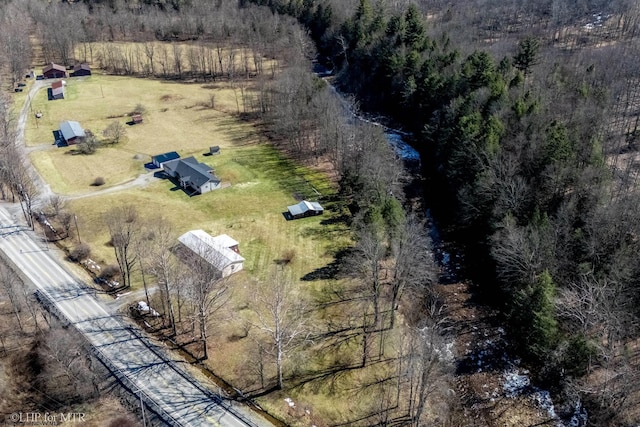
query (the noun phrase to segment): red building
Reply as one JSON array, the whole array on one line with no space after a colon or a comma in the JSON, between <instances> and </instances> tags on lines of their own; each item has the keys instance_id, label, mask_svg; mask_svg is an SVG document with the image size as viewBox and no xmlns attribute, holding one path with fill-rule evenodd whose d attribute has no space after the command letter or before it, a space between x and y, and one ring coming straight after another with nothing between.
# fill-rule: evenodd
<instances>
[{"instance_id":1,"label":"red building","mask_svg":"<svg viewBox=\"0 0 640 427\"><path fill-rule=\"evenodd\" d=\"M85 63L81 64L79 64L75 65L72 74L71 72L71 77L84 76L90 76L91 74L91 69L89 65Z\"/></svg>"},{"instance_id":2,"label":"red building","mask_svg":"<svg viewBox=\"0 0 640 427\"><path fill-rule=\"evenodd\" d=\"M60 78L67 77L66 68L63 66L51 63L43 68L42 73L45 79L54 78Z\"/></svg>"}]
</instances>

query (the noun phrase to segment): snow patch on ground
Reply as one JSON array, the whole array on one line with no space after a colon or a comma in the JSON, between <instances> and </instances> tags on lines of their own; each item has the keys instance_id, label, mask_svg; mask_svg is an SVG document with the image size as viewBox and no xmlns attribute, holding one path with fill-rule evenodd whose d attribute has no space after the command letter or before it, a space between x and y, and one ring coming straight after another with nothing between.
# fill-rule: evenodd
<instances>
[{"instance_id":1,"label":"snow patch on ground","mask_svg":"<svg viewBox=\"0 0 640 427\"><path fill-rule=\"evenodd\" d=\"M524 391L530 387L530 380L527 374L529 373L526 370L521 374L518 368L513 368L509 370L504 372L503 376L504 378L503 389L507 397L512 398L522 394Z\"/></svg>"},{"instance_id":2,"label":"snow patch on ground","mask_svg":"<svg viewBox=\"0 0 640 427\"><path fill-rule=\"evenodd\" d=\"M514 399L525 399L546 419L551 420L550 424L559 427L586 427L588 418L586 411L579 400L573 403L573 412L570 417L565 411L562 418L559 416L549 391L541 389L532 385L529 371L521 368L519 359L509 357L505 349L502 345L505 333L504 328L497 328L493 330L485 331L479 330L475 325L471 325L471 333L476 336L476 344L475 349L467 349L466 353L471 363L470 367L472 372L481 373L500 372L502 377L498 384L482 384L484 398L491 402L499 398Z\"/></svg>"},{"instance_id":3,"label":"snow patch on ground","mask_svg":"<svg viewBox=\"0 0 640 427\"><path fill-rule=\"evenodd\" d=\"M579 400L575 402L573 415L567 423L564 423L557 414L555 408L553 401L549 392L532 386L527 370L520 370L517 366L513 366L503 373L503 390L507 398L514 398L520 396L528 396L535 403L537 408L544 412L550 419L556 421L555 425L558 427L586 427L588 419L587 413Z\"/></svg>"}]
</instances>

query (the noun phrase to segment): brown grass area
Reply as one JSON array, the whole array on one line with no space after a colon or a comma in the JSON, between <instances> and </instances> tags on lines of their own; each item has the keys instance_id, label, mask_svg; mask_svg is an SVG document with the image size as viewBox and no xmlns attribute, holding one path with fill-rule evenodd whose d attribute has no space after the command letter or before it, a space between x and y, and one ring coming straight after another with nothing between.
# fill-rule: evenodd
<instances>
[{"instance_id":1,"label":"brown grass area","mask_svg":"<svg viewBox=\"0 0 640 427\"><path fill-rule=\"evenodd\" d=\"M259 138L250 125L239 121L226 112L235 110L235 93L222 85L209 85L207 90L198 85L166 83L155 80L105 76L96 75L84 80L68 79L66 99L54 101L46 100L46 90L42 89L32 102L31 108L35 111L40 111L44 114L37 124L35 118L30 116L27 124L25 138L27 145L39 149L30 153L33 163L55 192L62 194L77 194L99 191L104 188L126 182L145 172L143 165L154 155L169 151L177 151L183 156L205 153L211 145L219 145L223 150L257 142ZM128 113L132 111L137 104L141 104L148 110L144 115L144 123L126 127L126 139L116 146L102 147L93 155L70 155L74 147L60 148L52 147L53 137L52 132L59 128L59 123L64 120L75 120L98 136L113 120L124 124L129 121ZM99 188L91 187L93 180L98 176L105 177L107 185ZM213 93L216 97L216 110L203 106Z\"/></svg>"},{"instance_id":2,"label":"brown grass area","mask_svg":"<svg viewBox=\"0 0 640 427\"><path fill-rule=\"evenodd\" d=\"M232 276L233 298L226 308L211 320L210 359L207 363L215 373L247 393L260 392L256 366L256 341L261 335L254 329L245 332L245 320L257 286L261 286L276 262L286 257L300 297L314 303L319 299L325 299L337 288L347 289L354 285L348 281L330 280L302 281L302 277L332 263L336 253L351 243L351 233L344 222L328 220L343 214L328 204L326 215L287 222L281 213L301 195L315 201L321 193L320 201L329 200L335 192L335 185L326 174L325 163L320 168L300 166L260 139L252 125L238 121L231 113L236 111L235 93L221 84L180 84L96 74L85 80L68 79L67 98L62 101L47 101L39 94L33 108L43 108L44 117L37 128L33 122L28 123L27 140L30 146L42 145L62 119L73 119L97 133L113 120L127 121L124 115L141 102L147 109L143 124L127 127L127 141L113 148L101 148L95 156L71 156L58 149L32 151L31 158L55 191L73 195L95 192L94 196L70 200L70 209L77 213L81 239L92 247L92 259L102 263L114 263L114 255L103 219L104 212L112 206L134 204L144 219L151 221L160 214L170 221L176 238L188 230L200 228L212 234L226 233L239 241L241 254L246 258L245 271ZM362 341L357 335L334 349L323 348L327 342L307 343L286 365L287 389L257 398L260 405L292 425L330 425L342 423L367 426L377 422L381 396L380 378L394 377L401 321L389 334L384 342L384 357L374 361L365 369L356 368ZM172 191L174 185L166 180L154 179L144 187L124 189L113 193L102 193L88 186L95 176L105 176L108 187L132 178L142 171L142 160L132 157L141 154L145 156L175 150L184 156L191 154L213 167L222 181L231 183L230 187L192 198L181 191ZM361 316L352 304L338 304L332 308L310 313L308 321L317 332L334 322L344 322L345 328L357 329ZM271 357L264 356L266 387L273 383L274 370ZM205 157L201 155L210 145L218 145L223 149L219 156ZM215 94L216 110L205 107L211 93ZM286 396L297 402L294 409L283 401ZM134 288L140 288L140 277L134 277ZM372 347L378 349L380 341L374 340Z\"/></svg>"}]
</instances>

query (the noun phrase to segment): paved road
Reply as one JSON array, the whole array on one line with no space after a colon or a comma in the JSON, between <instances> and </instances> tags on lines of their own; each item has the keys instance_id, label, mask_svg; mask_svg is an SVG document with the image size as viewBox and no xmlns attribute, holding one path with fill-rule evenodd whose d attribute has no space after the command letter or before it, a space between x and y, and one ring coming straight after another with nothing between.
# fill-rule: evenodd
<instances>
[{"instance_id":1,"label":"paved road","mask_svg":"<svg viewBox=\"0 0 640 427\"><path fill-rule=\"evenodd\" d=\"M42 300L52 302L68 321L81 331L95 348L98 355L123 382L133 385L135 393L142 394L152 409L157 405L167 414L159 414L170 419L171 424L185 426L219 426L226 427L265 426L271 425L249 413L248 409L238 406L231 409L234 413L229 412L228 402L222 402L216 394L205 388L168 358L162 350L141 337L140 333L119 318L110 314L102 303L93 295L94 291L61 267L46 247L46 243L29 230L17 225L12 216L5 208L0 207L0 248L38 289Z\"/></svg>"}]
</instances>

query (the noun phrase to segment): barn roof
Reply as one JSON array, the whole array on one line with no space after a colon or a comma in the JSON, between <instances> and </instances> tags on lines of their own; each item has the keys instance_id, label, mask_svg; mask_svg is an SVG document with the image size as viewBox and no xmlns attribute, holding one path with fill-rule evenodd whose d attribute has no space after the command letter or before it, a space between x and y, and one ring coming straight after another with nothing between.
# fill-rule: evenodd
<instances>
[{"instance_id":1,"label":"barn roof","mask_svg":"<svg viewBox=\"0 0 640 427\"><path fill-rule=\"evenodd\" d=\"M60 123L60 130L65 140L70 140L77 137L86 137L85 133L79 122L75 121L65 121Z\"/></svg>"},{"instance_id":2,"label":"barn roof","mask_svg":"<svg viewBox=\"0 0 640 427\"><path fill-rule=\"evenodd\" d=\"M52 83L51 88L51 93L53 97L57 97L59 95L63 95L64 98L64 81L57 81Z\"/></svg>"},{"instance_id":3,"label":"barn roof","mask_svg":"<svg viewBox=\"0 0 640 427\"><path fill-rule=\"evenodd\" d=\"M152 160L157 162L161 164L172 160L178 159L181 157L180 156L177 152L173 151L174 152L169 152L153 156Z\"/></svg>"},{"instance_id":4,"label":"barn roof","mask_svg":"<svg viewBox=\"0 0 640 427\"><path fill-rule=\"evenodd\" d=\"M226 234L222 234L220 235L215 237L214 240L219 244L224 247L230 248L239 244L239 242L235 240Z\"/></svg>"},{"instance_id":5,"label":"barn roof","mask_svg":"<svg viewBox=\"0 0 640 427\"><path fill-rule=\"evenodd\" d=\"M318 202L311 202L304 200L295 205L288 206L288 210L291 215L295 216L303 214L309 211L322 212L325 210Z\"/></svg>"},{"instance_id":6,"label":"barn roof","mask_svg":"<svg viewBox=\"0 0 640 427\"><path fill-rule=\"evenodd\" d=\"M91 69L89 65L85 63L81 63L83 64L76 64L73 69L74 71L75 72L81 70L85 70L90 71Z\"/></svg>"},{"instance_id":7,"label":"barn roof","mask_svg":"<svg viewBox=\"0 0 640 427\"><path fill-rule=\"evenodd\" d=\"M245 260L242 256L222 244L226 240L219 238L226 235L214 237L202 230L191 230L180 236L178 239L182 244L204 259L219 271L221 271L228 266L235 263L239 263Z\"/></svg>"},{"instance_id":8,"label":"barn roof","mask_svg":"<svg viewBox=\"0 0 640 427\"><path fill-rule=\"evenodd\" d=\"M59 71L66 72L66 68L64 66L53 63L51 63L49 64L43 68L43 74L47 73L48 71L55 70Z\"/></svg>"}]
</instances>

